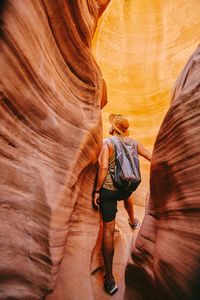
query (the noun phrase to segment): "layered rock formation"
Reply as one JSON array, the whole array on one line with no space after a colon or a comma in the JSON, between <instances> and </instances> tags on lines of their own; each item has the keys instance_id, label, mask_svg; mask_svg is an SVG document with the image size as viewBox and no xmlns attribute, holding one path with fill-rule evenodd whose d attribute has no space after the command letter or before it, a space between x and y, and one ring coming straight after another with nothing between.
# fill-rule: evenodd
<instances>
[{"instance_id":1,"label":"layered rock formation","mask_svg":"<svg viewBox=\"0 0 200 300\"><path fill-rule=\"evenodd\" d=\"M102 110L104 137L108 137L108 132L109 128L108 117L109 113L121 113L128 117L130 124L130 135L142 143L148 150L152 152L156 137L164 117L169 107L170 95L171 89L181 70L190 56L198 46L200 38L200 23L199 19L200 11L200 2L195 0L166 1L162 0L156 1L139 0L131 1L112 0L100 20L93 41L93 52L101 69L108 88L108 103ZM141 205L144 205L149 183L149 163L142 158L141 160L142 178L142 183L134 195L135 202Z\"/></svg>"},{"instance_id":2,"label":"layered rock formation","mask_svg":"<svg viewBox=\"0 0 200 300\"><path fill-rule=\"evenodd\" d=\"M200 271L200 263L199 259L200 247L200 229L199 225L200 209L200 191L199 187L200 177L199 169L200 129L200 101L200 46L199 46L186 65L177 80L173 88L171 98L171 106L165 117L157 137L154 148L151 169L150 196L148 203L147 212L132 255L134 263L129 265L127 273L127 284L126 299L133 299L133 294L136 299L178 299L192 300L199 299L200 295L199 289Z\"/></svg>"},{"instance_id":3,"label":"layered rock formation","mask_svg":"<svg viewBox=\"0 0 200 300\"><path fill-rule=\"evenodd\" d=\"M109 1L105 0L93 1L71 1L67 0L53 1L27 0L13 1L6 0L1 8L1 65L0 72L1 84L0 117L0 140L1 200L0 213L1 225L0 229L1 243L0 272L1 276L0 299L39 299L53 290L59 267L64 254L69 257L68 264L75 262L71 271L64 274L67 278L65 285L72 287L73 273L84 269L87 275L81 293L87 299L91 299L92 289L88 270L90 266L91 254L97 238L99 218L98 213L93 210L91 196L96 169L93 165L97 158L102 143L101 120L100 108L106 103L106 89L99 69L92 56L91 43L97 21ZM79 236L77 244L73 239Z\"/></svg>"},{"instance_id":4,"label":"layered rock formation","mask_svg":"<svg viewBox=\"0 0 200 300\"><path fill-rule=\"evenodd\" d=\"M126 276L126 288L125 299L131 300L136 299L198 299L197 282L199 282L199 227L198 223L199 215L198 163L199 133L198 102L199 68L199 56L198 49L196 55L192 57L174 86L171 98L172 105L167 115L157 138L154 150L151 175L151 195L147 212L132 255L134 260L129 264ZM104 133L105 138L109 128L108 115L111 112L123 114L129 118L131 126L131 135L142 142L150 151L154 144L157 133L169 106L172 86L189 57L199 44L199 33L200 23L199 18L200 6L197 1L115 1L111 2L100 21L93 43L94 54L100 66L108 88L108 105L103 109ZM148 187L148 163L141 161L143 183L133 196L136 203L144 205Z\"/></svg>"},{"instance_id":5,"label":"layered rock formation","mask_svg":"<svg viewBox=\"0 0 200 300\"><path fill-rule=\"evenodd\" d=\"M99 18L110 0L71 1L67 0L24 0L16 1L6 0L1 3L1 68L0 133L0 173L1 199L0 214L1 222L0 299L41 299L48 294L45 299L107 299L103 291L100 220L99 215L92 207L92 191L97 167L96 160L102 144L102 127L100 110L107 102L106 87L99 69L92 55L92 38ZM196 259L199 248L199 232L196 226L198 214L198 177L194 176L197 165L198 128L196 124L198 99L198 53L176 84L172 97L174 101L159 132L155 147L151 172L151 192L148 211L133 254L134 264L130 263L126 278L126 299L146 299L145 288L153 298L180 299L182 295L195 296L198 265ZM196 0L175 2L124 1L112 0L106 16L100 20L93 46L93 51L102 69L108 85L109 105L104 116L105 120L110 111L124 113L135 128L131 133L151 150L162 119L168 106L170 89L180 69L197 43L200 6ZM130 252L132 234L127 225L127 217L120 202L115 239L114 271L120 288L114 299L123 299L125 286L123 277ZM142 162L143 184L135 197L138 203L144 205L148 184L148 165ZM104 43L102 25L106 19L105 26L113 32ZM101 59L99 49L105 50L106 64ZM136 211L142 218L144 206L139 206ZM115 101L124 90L123 98L118 105ZM110 44L112 57L107 50ZM115 26L110 22L113 15ZM103 41L104 47L96 42ZM114 47L117 40L120 47ZM117 84L112 88L111 81Z\"/></svg>"}]
</instances>

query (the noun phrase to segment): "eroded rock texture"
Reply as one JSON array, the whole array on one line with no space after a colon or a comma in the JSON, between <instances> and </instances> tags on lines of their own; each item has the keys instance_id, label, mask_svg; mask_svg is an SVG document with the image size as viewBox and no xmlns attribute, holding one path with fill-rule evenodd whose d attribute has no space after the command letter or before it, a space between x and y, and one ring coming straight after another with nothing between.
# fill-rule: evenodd
<instances>
[{"instance_id":1,"label":"eroded rock texture","mask_svg":"<svg viewBox=\"0 0 200 300\"><path fill-rule=\"evenodd\" d=\"M200 175L199 171L200 127L200 46L190 58L177 80L172 90L171 105L162 124L155 143L151 168L150 195L147 211L143 224L137 239L135 249L132 254L135 265L129 265L127 273L127 288L126 299L132 299L135 295L135 299L151 299L199 299L200 262L199 258L200 248L200 228L199 224L200 210L200 187L199 189Z\"/></svg>"},{"instance_id":2,"label":"eroded rock texture","mask_svg":"<svg viewBox=\"0 0 200 300\"><path fill-rule=\"evenodd\" d=\"M106 89L99 69L92 56L91 42L98 18L110 0L85 1L53 0L22 0L18 1L6 0L1 7L1 66L0 70L1 86L0 113L0 166L1 196L0 217L1 221L0 234L1 238L0 271L0 299L39 299L53 290L59 266L65 251L65 257L70 257L67 263L65 275L67 279L64 285L72 287L74 278L83 269L87 273L83 287L79 292L86 299L91 299L92 290L89 274L91 255L98 233L99 215L92 210L91 195L96 169L93 165L97 158L102 141L100 108L106 103ZM77 236L81 236L78 244L74 240ZM69 273L70 264L74 265ZM68 299L73 299L68 293Z\"/></svg>"},{"instance_id":3,"label":"eroded rock texture","mask_svg":"<svg viewBox=\"0 0 200 300\"><path fill-rule=\"evenodd\" d=\"M197 154L199 150L199 122L197 114L199 113L199 102L192 96L195 92L200 77L199 72L198 55L190 61L175 85L172 93L171 102L175 99L168 113L171 89L188 59L198 46L200 35L200 2L195 0L165 1L149 1L145 0L131 1L112 0L99 22L93 41L93 51L107 84L109 100L102 113L104 124L104 136L108 136L109 123L107 121L109 112L120 113L129 118L131 127L130 131L131 135L151 151L165 114L167 115L155 145L152 166L151 192L150 205L137 241L133 257L136 263L135 267L129 266L126 278L126 298L130 300L135 299L192 299L196 296L195 285L199 280L196 271L199 267L198 255L199 249L199 208L198 173L197 166L199 158ZM142 177L142 183L133 196L134 202L144 207L148 187L149 163L141 159Z\"/></svg>"},{"instance_id":4,"label":"eroded rock texture","mask_svg":"<svg viewBox=\"0 0 200 300\"><path fill-rule=\"evenodd\" d=\"M99 21L93 40L93 52L100 67L107 85L108 97L108 103L104 108L102 112L104 137L109 137L108 133L110 125L108 121L108 116L110 112L123 114L129 119L131 136L143 144L148 150L152 152L156 137L165 115L169 107L170 92L177 78L188 59L198 46L200 38L200 2L197 0L186 1L188 0L170 1L159 0L155 1L143 0L112 0ZM149 163L145 159L141 158L142 181L139 187L134 194L134 202L144 206L146 196L149 186Z\"/></svg>"},{"instance_id":5,"label":"eroded rock texture","mask_svg":"<svg viewBox=\"0 0 200 300\"><path fill-rule=\"evenodd\" d=\"M0 216L1 220L0 299L39 299L53 291L46 299L56 300L91 299L106 299L103 289L101 246L101 230L99 234L99 214L92 209L91 196L96 169L95 163L102 141L100 109L106 104L106 88L99 69L92 56L91 43L98 17L102 14L109 0L57 0L8 0L1 2L1 52L0 147L1 197ZM130 299L145 299L141 293L147 288L148 297L175 298L194 294L197 265L196 258L198 249L197 206L197 175L193 180L196 164L197 136L192 113L196 111L194 92L198 95L197 87L190 84L190 71L186 80L185 72L173 95L174 101L160 131L156 144L152 168L151 195L148 212L137 242L137 251L134 255L136 264L128 268L126 296ZM127 116L138 115L130 121L135 129L132 133L140 137L142 142L151 149L158 128L157 117L162 118L167 105L166 100L179 65L173 66L176 60L183 62L196 43L198 15L198 1L169 1L166 7L166 1L124 1L116 0L112 1L119 12L113 14L115 22L112 31L120 48L113 47L113 38L108 34L105 50L111 45L112 56L105 52L109 76L116 80L116 86L111 90L109 100L115 101L123 87L124 94L114 112L128 112ZM123 216L124 210L121 203L116 221L118 231L115 235L114 271L120 288L114 299L123 299L124 289L124 271L130 251L132 235L127 224L127 216ZM138 202L144 204L147 189L148 167L144 167L144 184L138 195ZM185 37L173 54L177 43L176 36ZM181 26L185 22L184 15L193 26ZM180 53L181 46L186 42L188 46ZM187 94L183 95L183 85L188 87ZM151 28L152 24L159 28L158 33ZM130 26L133 17L137 26ZM142 32L137 33L139 21ZM174 5L180 7L178 15ZM178 27L171 26L176 20ZM169 71L165 66L170 63ZM129 66L124 71L123 66ZM120 86L118 94L116 87ZM190 141L195 143L193 148Z\"/></svg>"}]
</instances>

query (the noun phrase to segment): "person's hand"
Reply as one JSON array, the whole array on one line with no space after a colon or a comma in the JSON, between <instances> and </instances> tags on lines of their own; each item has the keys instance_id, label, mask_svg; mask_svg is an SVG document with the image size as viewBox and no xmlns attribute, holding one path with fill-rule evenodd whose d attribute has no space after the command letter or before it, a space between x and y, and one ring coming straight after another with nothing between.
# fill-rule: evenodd
<instances>
[{"instance_id":1,"label":"person's hand","mask_svg":"<svg viewBox=\"0 0 200 300\"><path fill-rule=\"evenodd\" d=\"M100 194L98 193L94 193L94 199L93 197L94 205L97 209L99 207L100 199Z\"/></svg>"}]
</instances>

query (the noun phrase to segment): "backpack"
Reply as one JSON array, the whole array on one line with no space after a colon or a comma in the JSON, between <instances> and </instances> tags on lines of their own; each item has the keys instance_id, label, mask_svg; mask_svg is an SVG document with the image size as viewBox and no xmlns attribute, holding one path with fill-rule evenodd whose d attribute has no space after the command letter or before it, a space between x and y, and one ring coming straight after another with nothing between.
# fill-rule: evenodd
<instances>
[{"instance_id":1,"label":"backpack","mask_svg":"<svg viewBox=\"0 0 200 300\"><path fill-rule=\"evenodd\" d=\"M139 161L137 149L137 142L132 139L130 139L127 143L121 140L115 136L111 137L110 136L111 141L115 144L116 155L115 159L116 163L114 170L114 174L110 172L113 180L114 186L125 193L130 192L130 194L134 191L135 191L141 181L140 169L139 165Z\"/></svg>"}]
</instances>

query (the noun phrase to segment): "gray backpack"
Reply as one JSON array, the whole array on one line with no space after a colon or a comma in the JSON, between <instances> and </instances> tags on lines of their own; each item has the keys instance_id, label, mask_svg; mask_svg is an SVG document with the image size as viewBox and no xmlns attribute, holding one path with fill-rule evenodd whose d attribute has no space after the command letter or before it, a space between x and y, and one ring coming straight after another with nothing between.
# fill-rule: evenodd
<instances>
[{"instance_id":1,"label":"gray backpack","mask_svg":"<svg viewBox=\"0 0 200 300\"><path fill-rule=\"evenodd\" d=\"M137 148L137 144L135 140L131 139L128 141L131 141L127 143L121 140L115 136L114 136L110 138L113 143L114 143L116 152L116 165L114 171L115 172L111 174L115 187L124 192L130 192L130 194L134 191L135 191L141 181L141 177L140 172L138 155Z\"/></svg>"}]
</instances>

